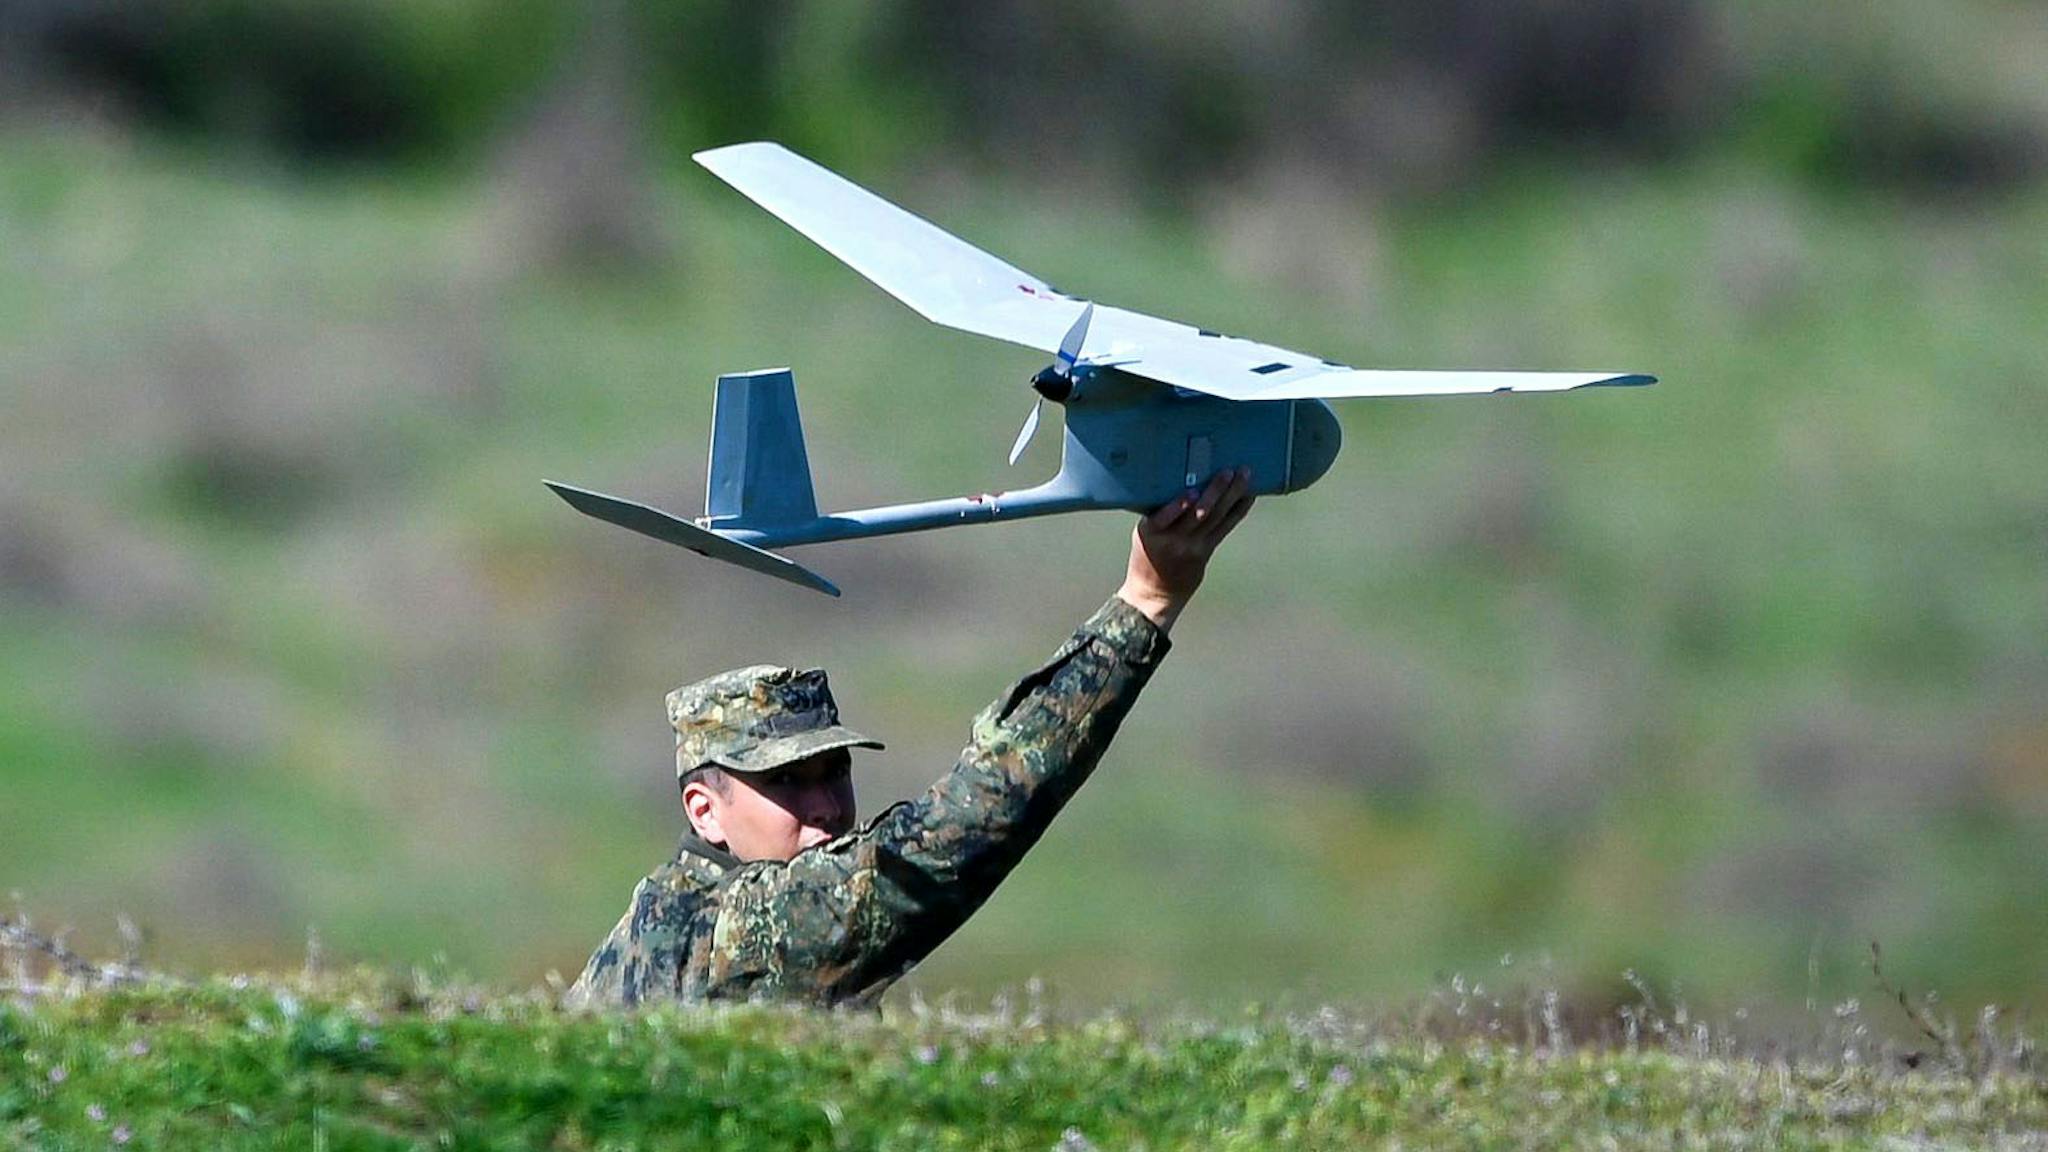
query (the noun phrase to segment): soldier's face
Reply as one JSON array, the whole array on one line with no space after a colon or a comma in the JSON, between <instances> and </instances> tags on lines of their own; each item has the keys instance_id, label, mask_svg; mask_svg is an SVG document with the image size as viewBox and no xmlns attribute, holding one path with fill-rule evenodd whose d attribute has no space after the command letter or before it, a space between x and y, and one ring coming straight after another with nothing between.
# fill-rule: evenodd
<instances>
[{"instance_id":1,"label":"soldier's face","mask_svg":"<svg viewBox=\"0 0 2048 1152\"><path fill-rule=\"evenodd\" d=\"M799 852L839 836L854 827L855 797L850 774L851 756L845 748L821 753L765 773L751 774L727 773L733 784L725 796L713 796L713 814L727 850L742 860L790 860Z\"/></svg>"}]
</instances>

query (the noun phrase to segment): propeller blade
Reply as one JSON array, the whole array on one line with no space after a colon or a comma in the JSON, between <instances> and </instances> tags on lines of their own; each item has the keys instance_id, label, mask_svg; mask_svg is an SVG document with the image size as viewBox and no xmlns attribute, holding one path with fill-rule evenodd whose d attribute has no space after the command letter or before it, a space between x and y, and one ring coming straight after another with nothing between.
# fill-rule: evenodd
<instances>
[{"instance_id":1,"label":"propeller blade","mask_svg":"<svg viewBox=\"0 0 2048 1152\"><path fill-rule=\"evenodd\" d=\"M1032 439L1039 425L1044 398L1041 396L1035 401L1009 454L1008 461L1010 466L1016 465Z\"/></svg>"},{"instance_id":2,"label":"propeller blade","mask_svg":"<svg viewBox=\"0 0 2048 1152\"><path fill-rule=\"evenodd\" d=\"M1032 379L1033 386L1039 393L1009 454L1008 462L1013 467L1022 456L1040 424L1043 404L1048 392L1058 399L1063 399L1072 391L1072 379L1093 313L1093 306L1091 302L1084 305L1084 309L1062 339L1053 364L1042 370Z\"/></svg>"},{"instance_id":3,"label":"propeller blade","mask_svg":"<svg viewBox=\"0 0 2048 1152\"><path fill-rule=\"evenodd\" d=\"M1070 375L1077 362L1093 313L1093 304L1089 302L1062 340L1055 356L1060 375Z\"/></svg>"}]
</instances>

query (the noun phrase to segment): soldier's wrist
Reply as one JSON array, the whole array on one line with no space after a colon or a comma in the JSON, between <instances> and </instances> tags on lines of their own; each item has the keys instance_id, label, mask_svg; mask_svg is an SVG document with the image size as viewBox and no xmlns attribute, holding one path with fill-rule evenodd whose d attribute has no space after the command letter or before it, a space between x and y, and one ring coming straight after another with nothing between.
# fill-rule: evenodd
<instances>
[{"instance_id":1,"label":"soldier's wrist","mask_svg":"<svg viewBox=\"0 0 2048 1152\"><path fill-rule=\"evenodd\" d=\"M1117 598L1146 616L1163 632L1169 632L1185 604L1185 598L1174 596L1161 589L1127 579L1116 593Z\"/></svg>"}]
</instances>

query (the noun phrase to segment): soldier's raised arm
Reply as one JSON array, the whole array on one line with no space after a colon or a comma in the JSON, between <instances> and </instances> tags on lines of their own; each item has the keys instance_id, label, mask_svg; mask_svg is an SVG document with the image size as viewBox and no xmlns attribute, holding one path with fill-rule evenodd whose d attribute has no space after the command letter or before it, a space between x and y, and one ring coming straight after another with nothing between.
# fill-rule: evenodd
<instances>
[{"instance_id":1,"label":"soldier's raised arm","mask_svg":"<svg viewBox=\"0 0 2048 1152\"><path fill-rule=\"evenodd\" d=\"M1167 633L1201 581L1211 554L1251 508L1248 473L1219 473L1200 494L1183 497L1138 522L1125 581L1118 592L1043 665L1018 681L976 717L970 742L951 771L915 800L895 805L856 831L782 861L751 863L724 888L709 947L705 994L716 997L763 995L833 1002L873 998L931 951L980 907L1092 771L1169 645Z\"/></svg>"}]
</instances>

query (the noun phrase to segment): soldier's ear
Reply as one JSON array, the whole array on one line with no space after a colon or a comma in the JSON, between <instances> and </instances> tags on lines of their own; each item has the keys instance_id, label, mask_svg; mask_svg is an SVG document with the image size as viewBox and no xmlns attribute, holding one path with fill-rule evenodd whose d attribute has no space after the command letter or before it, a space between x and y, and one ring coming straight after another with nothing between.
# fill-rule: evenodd
<instances>
[{"instance_id":1,"label":"soldier's ear","mask_svg":"<svg viewBox=\"0 0 2048 1152\"><path fill-rule=\"evenodd\" d=\"M699 837L712 844L724 844L727 838L723 831L718 793L703 779L692 779L682 785L682 805L686 816Z\"/></svg>"}]
</instances>

